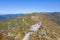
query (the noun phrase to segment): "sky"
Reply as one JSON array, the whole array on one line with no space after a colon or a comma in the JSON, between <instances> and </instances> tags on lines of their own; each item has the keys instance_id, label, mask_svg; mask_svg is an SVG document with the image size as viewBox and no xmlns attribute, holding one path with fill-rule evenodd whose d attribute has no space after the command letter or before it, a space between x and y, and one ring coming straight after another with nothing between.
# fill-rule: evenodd
<instances>
[{"instance_id":1,"label":"sky","mask_svg":"<svg viewBox=\"0 0 60 40\"><path fill-rule=\"evenodd\" d=\"M24 13L37 12L60 12L60 0L0 0L0 14L13 14L20 13Z\"/></svg>"}]
</instances>

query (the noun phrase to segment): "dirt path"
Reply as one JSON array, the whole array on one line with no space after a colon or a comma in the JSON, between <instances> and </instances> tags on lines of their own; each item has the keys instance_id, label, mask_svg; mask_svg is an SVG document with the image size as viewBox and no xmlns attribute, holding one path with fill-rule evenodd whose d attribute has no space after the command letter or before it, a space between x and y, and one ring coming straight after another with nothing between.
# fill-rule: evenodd
<instances>
[{"instance_id":1,"label":"dirt path","mask_svg":"<svg viewBox=\"0 0 60 40\"><path fill-rule=\"evenodd\" d=\"M28 33L27 33L23 39L24 40L29 40L30 36L35 32L38 31L38 30L41 26L41 22L37 23L36 24L31 26L31 28L30 28Z\"/></svg>"}]
</instances>

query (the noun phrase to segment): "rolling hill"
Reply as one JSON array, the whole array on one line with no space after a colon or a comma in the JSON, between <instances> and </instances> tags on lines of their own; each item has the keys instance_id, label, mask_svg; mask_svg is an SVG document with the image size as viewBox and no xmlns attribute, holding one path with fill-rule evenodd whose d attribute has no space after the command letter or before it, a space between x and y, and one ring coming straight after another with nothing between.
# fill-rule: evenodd
<instances>
[{"instance_id":1,"label":"rolling hill","mask_svg":"<svg viewBox=\"0 0 60 40\"><path fill-rule=\"evenodd\" d=\"M15 18L9 19L2 22L0 22L0 30L2 31L3 30L4 31L3 34L7 34L8 32L12 32L14 36L14 39L17 40L22 40L25 35L28 31L30 27L31 26L36 23L40 21L41 22L42 22L41 28L37 31L39 32L35 32L32 36L31 34L30 40L60 40L60 13L58 12L51 12L53 13L45 12L47 13L43 12L39 13L37 12L35 12L30 14L26 14L23 16L19 16ZM7 36L5 35L1 40L5 39L3 38ZM7 38L8 40L10 39L8 38Z\"/></svg>"}]
</instances>

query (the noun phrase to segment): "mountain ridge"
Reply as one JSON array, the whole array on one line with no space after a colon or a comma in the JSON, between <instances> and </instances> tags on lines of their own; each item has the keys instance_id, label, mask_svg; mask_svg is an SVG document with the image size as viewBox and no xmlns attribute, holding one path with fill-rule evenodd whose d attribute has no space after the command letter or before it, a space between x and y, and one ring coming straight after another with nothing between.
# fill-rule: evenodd
<instances>
[{"instance_id":1,"label":"mountain ridge","mask_svg":"<svg viewBox=\"0 0 60 40\"><path fill-rule=\"evenodd\" d=\"M56 13L55 14L53 13L52 15L51 13L46 13L46 14L45 13L32 13L32 14L27 14L23 16L20 16L9 20L7 20L3 22L0 22L0 30L5 30L5 34L6 32L8 33L8 32L12 32L14 36L15 35L16 37L14 38L15 40L22 40L25 35L27 33L30 27L33 25L38 22L41 21L42 25L41 25L41 28L38 30L38 33L34 33L31 37L30 40L38 40L38 39L44 40L45 39L45 40L60 40L60 25L59 24L60 24L60 16L59 16L60 14ZM10 26L10 30L8 31L8 26ZM45 38L44 35L45 35ZM28 25L27 25L28 24ZM8 31L8 32L7 32ZM41 37L40 37L41 36ZM34 37L35 37L35 38Z\"/></svg>"}]
</instances>

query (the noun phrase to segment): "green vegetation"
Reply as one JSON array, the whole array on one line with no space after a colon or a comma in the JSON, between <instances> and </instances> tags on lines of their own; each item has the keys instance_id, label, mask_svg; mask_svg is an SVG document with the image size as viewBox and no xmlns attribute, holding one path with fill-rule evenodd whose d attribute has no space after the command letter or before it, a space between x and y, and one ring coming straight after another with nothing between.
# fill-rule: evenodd
<instances>
[{"instance_id":1,"label":"green vegetation","mask_svg":"<svg viewBox=\"0 0 60 40\"><path fill-rule=\"evenodd\" d=\"M5 20L6 21L0 22L0 30L4 30L5 31L4 34L7 34L9 31L7 32L8 29L8 26L10 26L10 32L12 32L14 34L15 37L14 36L15 40L22 40L22 39L25 36L25 33L27 33L31 25L35 24L37 21L41 21L42 22L42 26L41 29L38 30L38 33L35 33L31 36L30 40L38 40L41 39L41 40L56 40L57 39L58 40L58 38L60 38L60 25L59 25L60 24L60 16L59 16L60 14L58 15L58 14L48 14L48 13L32 13L32 14L27 14L23 16L18 17L13 19ZM44 34L47 34L47 36L46 37L43 37ZM25 21L27 24L29 24L29 25L26 25L24 22ZM24 21L23 21L23 18L24 18ZM41 37L39 37L39 34ZM34 38L34 37L36 37ZM25 17L25 18L24 18ZM10 22L10 23L9 22ZM9 23L9 24L8 24ZM6 33L7 32L7 33ZM5 36L4 36L5 37ZM3 39L2 39L3 40ZM9 40L9 39L8 39Z\"/></svg>"}]
</instances>

